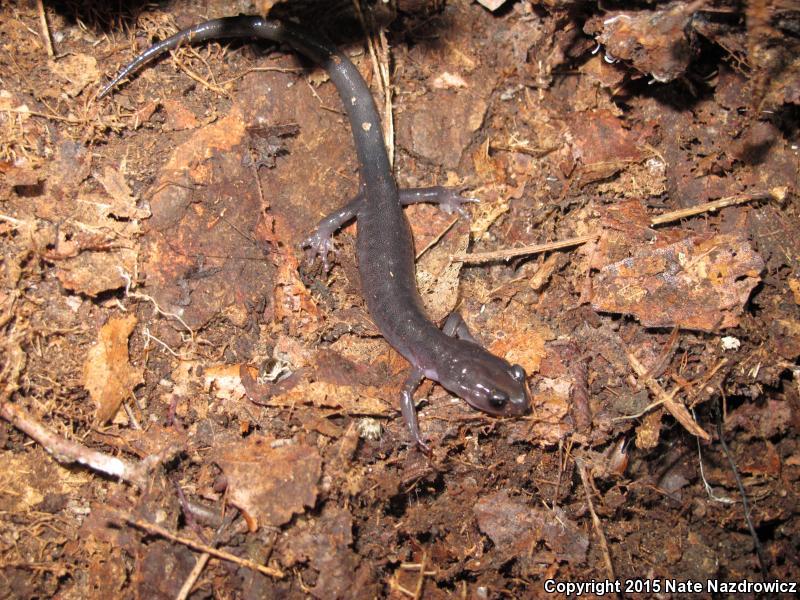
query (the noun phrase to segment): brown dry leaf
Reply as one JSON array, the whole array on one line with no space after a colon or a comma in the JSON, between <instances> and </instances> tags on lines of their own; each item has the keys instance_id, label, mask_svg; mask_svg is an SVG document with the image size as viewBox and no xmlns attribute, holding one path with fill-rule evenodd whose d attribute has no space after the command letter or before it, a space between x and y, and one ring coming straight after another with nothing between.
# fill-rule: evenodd
<instances>
[{"instance_id":1,"label":"brown dry leaf","mask_svg":"<svg viewBox=\"0 0 800 600\"><path fill-rule=\"evenodd\" d=\"M506 164L501 155L490 155L490 148L491 140L488 137L485 142L479 146L476 146L472 153L473 168L478 178L493 187L501 185L505 180L506 170L505 172Z\"/></svg>"},{"instance_id":2,"label":"brown dry leaf","mask_svg":"<svg viewBox=\"0 0 800 600\"><path fill-rule=\"evenodd\" d=\"M316 381L310 383L298 385L287 392L268 399L265 404L269 406L289 407L300 405L312 405L318 408L336 408L349 415L386 416L392 415L396 412L389 403L382 399L381 389L375 387L358 385L350 386L337 385L321 381Z\"/></svg>"},{"instance_id":3,"label":"brown dry leaf","mask_svg":"<svg viewBox=\"0 0 800 600\"><path fill-rule=\"evenodd\" d=\"M501 216L509 211L509 203L506 197L493 193L493 197L481 196L481 202L473 212L473 217L470 222L470 231L475 239L479 239L484 236L493 223Z\"/></svg>"},{"instance_id":4,"label":"brown dry leaf","mask_svg":"<svg viewBox=\"0 0 800 600\"><path fill-rule=\"evenodd\" d=\"M778 477L782 469L782 460L774 444L767 440L763 440L764 447L763 450L756 450L737 460L737 466L741 472L760 477Z\"/></svg>"},{"instance_id":5,"label":"brown dry leaf","mask_svg":"<svg viewBox=\"0 0 800 600\"><path fill-rule=\"evenodd\" d=\"M800 321L792 319L786 319L778 318L772 320L769 324L770 342L779 356L787 360L793 360L800 355Z\"/></svg>"},{"instance_id":6,"label":"brown dry leaf","mask_svg":"<svg viewBox=\"0 0 800 600\"><path fill-rule=\"evenodd\" d=\"M357 592L363 573L359 573L359 560L351 548L353 541L352 537L353 517L347 509L326 505L320 517L308 523L302 523L292 530L292 535L288 537L286 546L280 554L283 562L288 566L308 562L319 573L315 586L309 590L312 595L321 599L372 597L369 593L365 597Z\"/></svg>"},{"instance_id":7,"label":"brown dry leaf","mask_svg":"<svg viewBox=\"0 0 800 600\"><path fill-rule=\"evenodd\" d=\"M769 439L784 433L792 426L792 408L789 402L769 399L762 405L751 401L743 404L729 414L725 422L726 429L730 431L735 428L741 429L744 433L743 439Z\"/></svg>"},{"instance_id":8,"label":"brown dry leaf","mask_svg":"<svg viewBox=\"0 0 800 600\"><path fill-rule=\"evenodd\" d=\"M88 391L97 408L96 413L96 420L101 423L109 422L116 414L123 400L131 396L135 387L143 383L143 369L129 364L128 339L138 321L133 314L120 318L112 318L101 328L97 343L89 350L83 372L83 385Z\"/></svg>"},{"instance_id":9,"label":"brown dry leaf","mask_svg":"<svg viewBox=\"0 0 800 600\"><path fill-rule=\"evenodd\" d=\"M507 491L499 491L478 502L473 508L480 530L489 536L503 560L514 558L530 553L540 542L544 542L559 559L574 564L582 564L586 558L589 542L585 533L575 525L563 510L559 508L552 510L530 507L508 496Z\"/></svg>"},{"instance_id":10,"label":"brown dry leaf","mask_svg":"<svg viewBox=\"0 0 800 600\"><path fill-rule=\"evenodd\" d=\"M289 335L295 336L300 335L314 340L321 321L321 315L317 304L309 291L300 279L299 272L299 263L291 246L285 243L281 244L275 243L273 246L274 252L269 255L276 268L274 294L275 320L278 324L282 322L289 326ZM279 216L275 216L274 225L275 240L285 241L292 238L285 220Z\"/></svg>"},{"instance_id":11,"label":"brown dry leaf","mask_svg":"<svg viewBox=\"0 0 800 600\"><path fill-rule=\"evenodd\" d=\"M636 447L640 449L652 449L656 447L659 441L663 411L659 410L654 410L646 415L643 419L641 424L636 428Z\"/></svg>"},{"instance_id":12,"label":"brown dry leaf","mask_svg":"<svg viewBox=\"0 0 800 600\"><path fill-rule=\"evenodd\" d=\"M100 74L97 68L97 62L96 58L90 55L77 53L68 55L54 62L50 62L48 66L52 73L67 83L61 89L70 97L76 96L89 84L96 82L100 79Z\"/></svg>"},{"instance_id":13,"label":"brown dry leaf","mask_svg":"<svg viewBox=\"0 0 800 600\"><path fill-rule=\"evenodd\" d=\"M467 88L456 94L446 91L433 90L426 94L410 98L408 110L398 114L397 138L400 145L409 149L413 154L450 169L456 168L464 152L472 140L473 133L482 126L488 105L482 96Z\"/></svg>"},{"instance_id":14,"label":"brown dry leaf","mask_svg":"<svg viewBox=\"0 0 800 600\"><path fill-rule=\"evenodd\" d=\"M460 254L466 251L469 240L469 235L465 227L459 227L455 231L451 230L433 247L422 255L416 266L416 274L417 282L424 306L429 317L435 322L442 320L453 311L458 300L459 286L459 279L462 263L453 262L450 257L454 254Z\"/></svg>"},{"instance_id":15,"label":"brown dry leaf","mask_svg":"<svg viewBox=\"0 0 800 600\"><path fill-rule=\"evenodd\" d=\"M532 392L532 417L528 419L519 419L509 425L511 439L530 442L543 446L550 446L558 444L574 432L574 426L569 416L571 404L570 395L572 384L571 380L565 377L556 379L543 378L538 382L538 386Z\"/></svg>"},{"instance_id":16,"label":"brown dry leaf","mask_svg":"<svg viewBox=\"0 0 800 600\"><path fill-rule=\"evenodd\" d=\"M710 238L693 236L661 248L641 247L635 250L632 257L604 266L593 282L594 292L592 306L596 311L629 314L638 318L643 325L650 327L677 327L707 331L713 331L738 325L741 313L753 287L759 282L763 261L754 251L747 240L738 235L720 235Z\"/></svg>"},{"instance_id":17,"label":"brown dry leaf","mask_svg":"<svg viewBox=\"0 0 800 600\"><path fill-rule=\"evenodd\" d=\"M581 163L580 178L581 185L604 179L613 175L629 164L639 162L645 158L645 154L641 147L647 132L640 127L635 129L628 128L623 120L606 110L575 113L568 119L571 156L572 160Z\"/></svg>"},{"instance_id":18,"label":"brown dry leaf","mask_svg":"<svg viewBox=\"0 0 800 600\"><path fill-rule=\"evenodd\" d=\"M636 11L605 12L601 17L590 20L585 27L586 33L595 33L597 41L604 45L606 55L630 61L640 72L652 75L658 82L669 82L681 76L687 69L693 53L685 29L698 6L697 2L689 3L679 2L672 4L661 10L653 11L644 10Z\"/></svg>"},{"instance_id":19,"label":"brown dry leaf","mask_svg":"<svg viewBox=\"0 0 800 600\"><path fill-rule=\"evenodd\" d=\"M246 439L213 450L214 460L224 472L228 482L227 492L229 501L249 516L255 530L259 524L278 526L285 524L296 514L315 504L318 492L317 484L321 473L322 460L318 451L310 446L295 444L274 447L269 439L259 435L252 435Z\"/></svg>"},{"instance_id":20,"label":"brown dry leaf","mask_svg":"<svg viewBox=\"0 0 800 600\"><path fill-rule=\"evenodd\" d=\"M521 365L529 375L538 372L542 360L547 354L545 343L555 338L551 329L545 324L528 320L522 320L515 312L516 303L512 303L508 310L503 312L492 324L492 331L504 331L507 335L490 343L488 348L492 353L505 358L509 363Z\"/></svg>"},{"instance_id":21,"label":"brown dry leaf","mask_svg":"<svg viewBox=\"0 0 800 600\"><path fill-rule=\"evenodd\" d=\"M240 106L234 105L227 116L212 124L192 131L186 142L177 147L161 170L148 199L152 213L147 234L142 272L148 283L149 292L165 311L179 310L188 327L197 328L220 315L242 328L250 317L251 308L263 303L271 291L273 275L260 242L258 226L263 219L259 189L251 167L242 165L246 125ZM204 273L204 277L195 277L198 269Z\"/></svg>"},{"instance_id":22,"label":"brown dry leaf","mask_svg":"<svg viewBox=\"0 0 800 600\"><path fill-rule=\"evenodd\" d=\"M203 369L204 389L213 392L216 398L224 400L240 400L245 396L246 390L241 380L240 369L242 365L238 363L230 364L211 365Z\"/></svg>"},{"instance_id":23,"label":"brown dry leaf","mask_svg":"<svg viewBox=\"0 0 800 600\"><path fill-rule=\"evenodd\" d=\"M166 112L166 119L164 125L164 129L170 131L177 131L197 128L200 124L194 114L181 102L173 100L165 99L160 102Z\"/></svg>"},{"instance_id":24,"label":"brown dry leaf","mask_svg":"<svg viewBox=\"0 0 800 600\"><path fill-rule=\"evenodd\" d=\"M89 595L85 596L85 600L104 600L110 597L120 597L124 586L127 580L126 565L126 559L121 548L114 547L110 544L103 544L103 551L91 555L86 573Z\"/></svg>"},{"instance_id":25,"label":"brown dry leaf","mask_svg":"<svg viewBox=\"0 0 800 600\"><path fill-rule=\"evenodd\" d=\"M793 294L794 302L800 306L800 279L792 278L790 277L788 280L788 285Z\"/></svg>"},{"instance_id":26,"label":"brown dry leaf","mask_svg":"<svg viewBox=\"0 0 800 600\"><path fill-rule=\"evenodd\" d=\"M82 252L72 258L59 262L57 266L56 275L64 287L72 291L94 297L103 292L124 287L127 283L121 272L134 273L138 255L137 250L121 248L113 252Z\"/></svg>"},{"instance_id":27,"label":"brown dry leaf","mask_svg":"<svg viewBox=\"0 0 800 600\"><path fill-rule=\"evenodd\" d=\"M95 174L94 176L111 198L111 205L106 213L119 218L132 218L141 219L150 216L149 210L136 208L136 199L119 169L111 166L106 166L102 174Z\"/></svg>"},{"instance_id":28,"label":"brown dry leaf","mask_svg":"<svg viewBox=\"0 0 800 600\"><path fill-rule=\"evenodd\" d=\"M178 594L184 581L192 570L196 560L193 553L189 548L163 540L157 540L150 543L137 545L134 552L135 558L135 566L131 576L130 588L134 590L134 599L160 599L175 598ZM119 597L112 594L105 597Z\"/></svg>"},{"instance_id":29,"label":"brown dry leaf","mask_svg":"<svg viewBox=\"0 0 800 600\"><path fill-rule=\"evenodd\" d=\"M88 484L92 478L87 471L67 468L48 458L42 449L35 449L21 454L9 450L0 452L0 463L3 467L0 471L0 511L9 514L25 514L37 510L37 506L45 502L48 496L61 496L65 498L77 496L82 487Z\"/></svg>"}]
</instances>

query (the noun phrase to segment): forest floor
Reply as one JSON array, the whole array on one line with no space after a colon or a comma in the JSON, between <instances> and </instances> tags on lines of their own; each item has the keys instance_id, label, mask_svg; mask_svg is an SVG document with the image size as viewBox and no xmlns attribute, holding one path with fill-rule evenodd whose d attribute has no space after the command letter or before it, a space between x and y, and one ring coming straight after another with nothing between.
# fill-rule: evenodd
<instances>
[{"instance_id":1,"label":"forest floor","mask_svg":"<svg viewBox=\"0 0 800 600\"><path fill-rule=\"evenodd\" d=\"M286 49L245 40L184 47L146 66L104 99L96 96L109 77L151 43L207 18L254 11L250 2L129 3L123 14L102 3L7 2L0 5L0 462L0 598L525 598L547 596L545 582L620 581L620 597L686 597L666 585L701 582L692 597L730 597L725 584L800 580L800 50L800 13L784 1L678 3L504 2L495 12L471 1L399 0L355 8L352 2L287 2L273 8L329 36L358 66L379 105L399 187L451 185L478 199L465 219L422 204L406 208L416 243L418 283L428 312L438 323L457 308L480 343L527 371L534 409L525 417L499 419L482 414L428 381L417 392L421 428L434 449L429 458L413 446L397 407L408 366L374 328L360 294L353 223L337 235L334 268L327 274L297 247L318 220L358 192L358 173L350 129L335 89L322 70Z\"/></svg>"}]
</instances>

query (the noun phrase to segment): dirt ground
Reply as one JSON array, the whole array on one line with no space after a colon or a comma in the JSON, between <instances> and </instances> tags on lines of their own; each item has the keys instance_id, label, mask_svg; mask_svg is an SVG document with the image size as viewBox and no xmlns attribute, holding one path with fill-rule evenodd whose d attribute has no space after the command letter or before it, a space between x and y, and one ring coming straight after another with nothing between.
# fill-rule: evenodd
<instances>
[{"instance_id":1,"label":"dirt ground","mask_svg":"<svg viewBox=\"0 0 800 600\"><path fill-rule=\"evenodd\" d=\"M0 342L0 598L564 598L567 582L617 581L621 589L582 589L582 597L753 597L753 582L779 582L785 598L800 577L800 202L800 7L790 0L666 2L400 0L369 2L284 2L271 14L296 19L342 46L368 82L385 119L385 133L400 187L449 185L476 199L466 220L423 204L406 209L415 235L419 285L430 316L438 322L457 308L482 344L527 369L533 414L512 420L483 416L429 381L418 390L421 427L434 448L430 459L411 445L397 403L408 365L375 330L360 295L353 223L337 235L333 269L327 274L297 247L317 220L357 193L358 175L349 125L326 73L287 49L245 40L183 48L144 67L105 99L96 96L109 77L150 43L206 18L267 10L272 2L198 2L6 2L0 8Z\"/></svg>"}]
</instances>

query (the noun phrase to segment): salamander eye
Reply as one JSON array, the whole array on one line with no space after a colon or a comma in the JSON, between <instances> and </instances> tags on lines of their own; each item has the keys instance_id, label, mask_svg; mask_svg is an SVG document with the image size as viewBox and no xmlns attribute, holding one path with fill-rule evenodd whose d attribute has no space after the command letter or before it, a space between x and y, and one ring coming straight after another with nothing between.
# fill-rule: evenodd
<instances>
[{"instance_id":1,"label":"salamander eye","mask_svg":"<svg viewBox=\"0 0 800 600\"><path fill-rule=\"evenodd\" d=\"M509 397L507 393L503 391L499 390L493 390L489 398L490 402L494 407L498 408L502 408L509 401Z\"/></svg>"},{"instance_id":2,"label":"salamander eye","mask_svg":"<svg viewBox=\"0 0 800 600\"><path fill-rule=\"evenodd\" d=\"M524 369L520 365L516 364L511 367L510 373L513 379L519 382L523 382L526 378L526 374Z\"/></svg>"}]
</instances>

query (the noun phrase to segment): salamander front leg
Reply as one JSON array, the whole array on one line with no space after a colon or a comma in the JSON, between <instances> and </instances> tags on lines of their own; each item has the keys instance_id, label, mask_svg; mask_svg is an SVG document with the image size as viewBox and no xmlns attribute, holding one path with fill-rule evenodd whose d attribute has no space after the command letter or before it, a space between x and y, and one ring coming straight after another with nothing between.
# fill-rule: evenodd
<instances>
[{"instance_id":1,"label":"salamander front leg","mask_svg":"<svg viewBox=\"0 0 800 600\"><path fill-rule=\"evenodd\" d=\"M330 254L336 254L333 238L334 233L349 221L355 218L362 209L365 200L362 192L341 208L335 211L320 221L314 232L301 242L300 247L307 248L307 258L310 263L317 256L321 258L325 272L329 272L331 267ZM467 203L476 203L479 199L462 197L457 189L438 186L423 188L411 188L399 190L399 201L404 206L417 203L431 203L438 204L445 213L450 214L457 211L464 219L469 217L463 206Z\"/></svg>"},{"instance_id":2,"label":"salamander front leg","mask_svg":"<svg viewBox=\"0 0 800 600\"><path fill-rule=\"evenodd\" d=\"M360 194L341 208L328 215L319 222L314 232L300 243L300 248L307 248L307 259L310 264L316 256L321 257L325 274L330 271L331 265L328 254L336 254L333 238L334 233L346 223L356 217L363 203L363 195Z\"/></svg>"},{"instance_id":3,"label":"salamander front leg","mask_svg":"<svg viewBox=\"0 0 800 600\"><path fill-rule=\"evenodd\" d=\"M420 369L412 368L403 386L401 394L401 412L414 440L421 451L429 456L433 453L431 447L422 437L419 427L416 407L413 397L415 391L425 377ZM442 329L446 335L476 343L460 313L455 311L448 316Z\"/></svg>"},{"instance_id":4,"label":"salamander front leg","mask_svg":"<svg viewBox=\"0 0 800 600\"><path fill-rule=\"evenodd\" d=\"M460 195L460 191L456 188L437 186L417 188L410 188L399 190L401 204L405 206L416 203L425 203L438 204L440 209L447 214L451 214L456 211L463 218L467 219L470 218L463 205L469 203L478 203L479 199L471 197L465 198Z\"/></svg>"},{"instance_id":5,"label":"salamander front leg","mask_svg":"<svg viewBox=\"0 0 800 600\"><path fill-rule=\"evenodd\" d=\"M416 443L419 449L428 456L431 456L432 451L429 445L422 437L419 428L416 407L414 403L413 396L414 392L424 378L423 372L416 368L412 368L403 386L401 394L401 411L404 419L411 433L412 438Z\"/></svg>"}]
</instances>

